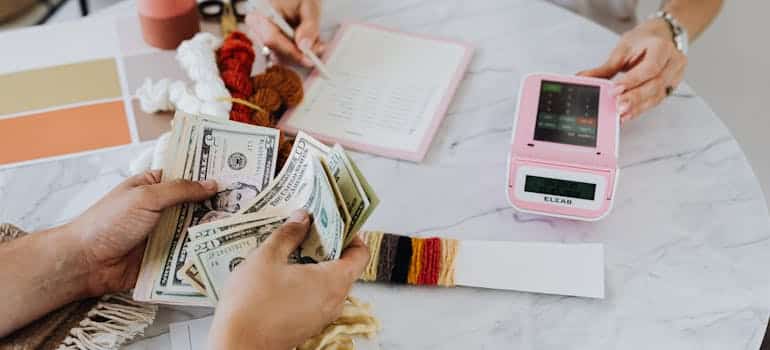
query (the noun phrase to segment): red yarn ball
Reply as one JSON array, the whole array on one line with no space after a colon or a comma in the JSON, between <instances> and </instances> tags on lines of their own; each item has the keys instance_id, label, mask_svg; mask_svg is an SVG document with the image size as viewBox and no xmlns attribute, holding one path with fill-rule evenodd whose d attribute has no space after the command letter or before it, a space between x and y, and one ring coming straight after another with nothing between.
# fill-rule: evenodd
<instances>
[{"instance_id":1,"label":"red yarn ball","mask_svg":"<svg viewBox=\"0 0 770 350\"><path fill-rule=\"evenodd\" d=\"M252 45L252 41L249 39L247 35L243 33L238 31L234 31L229 34L225 40L228 41L241 41L248 44L248 45Z\"/></svg>"},{"instance_id":2,"label":"red yarn ball","mask_svg":"<svg viewBox=\"0 0 770 350\"><path fill-rule=\"evenodd\" d=\"M252 63L247 62L239 60L232 58L228 58L219 62L218 67L220 72L231 71L239 72L241 74L250 75L252 66Z\"/></svg>"},{"instance_id":3,"label":"red yarn ball","mask_svg":"<svg viewBox=\"0 0 770 350\"><path fill-rule=\"evenodd\" d=\"M251 96L253 93L253 84L248 74L242 74L242 72L234 71L225 71L221 73L222 79L228 89L232 95L238 94L244 96Z\"/></svg>"},{"instance_id":4,"label":"red yarn ball","mask_svg":"<svg viewBox=\"0 0 770 350\"><path fill-rule=\"evenodd\" d=\"M242 61L254 63L253 62L255 58L255 54L252 46L248 44L241 41L225 41L222 46L217 52L217 60L222 61L228 58L235 58Z\"/></svg>"}]
</instances>

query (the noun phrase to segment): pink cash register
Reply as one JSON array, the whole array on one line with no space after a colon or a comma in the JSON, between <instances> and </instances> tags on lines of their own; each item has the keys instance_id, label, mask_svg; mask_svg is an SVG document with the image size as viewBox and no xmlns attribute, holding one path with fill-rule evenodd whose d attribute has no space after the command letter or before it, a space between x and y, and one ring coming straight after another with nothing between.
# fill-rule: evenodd
<instances>
[{"instance_id":1,"label":"pink cash register","mask_svg":"<svg viewBox=\"0 0 770 350\"><path fill-rule=\"evenodd\" d=\"M620 119L616 110L616 99L613 93L613 83L609 80L547 74L533 74L526 76L520 88L518 108L515 117L508 166L507 194L511 204L519 211L587 221L599 220L610 212L619 174L618 157Z\"/></svg>"}]
</instances>

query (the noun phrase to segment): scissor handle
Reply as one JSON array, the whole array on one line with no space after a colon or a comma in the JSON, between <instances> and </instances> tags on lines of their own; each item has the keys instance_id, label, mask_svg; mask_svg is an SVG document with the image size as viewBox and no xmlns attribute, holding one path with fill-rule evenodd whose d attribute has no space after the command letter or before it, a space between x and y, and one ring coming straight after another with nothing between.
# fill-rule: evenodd
<instances>
[{"instance_id":1,"label":"scissor handle","mask_svg":"<svg viewBox=\"0 0 770 350\"><path fill-rule=\"evenodd\" d=\"M248 8L248 6L242 6L243 10L242 10L238 7L239 3L248 3L248 0L231 0L232 7L238 21L241 22L245 21L245 17L249 14L246 12Z\"/></svg>"},{"instance_id":2,"label":"scissor handle","mask_svg":"<svg viewBox=\"0 0 770 350\"><path fill-rule=\"evenodd\" d=\"M203 19L208 20L214 20L218 19L222 15L224 7L224 3L220 0L205 0L198 3L198 9L200 14Z\"/></svg>"},{"instance_id":3,"label":"scissor handle","mask_svg":"<svg viewBox=\"0 0 770 350\"><path fill-rule=\"evenodd\" d=\"M218 20L223 14L225 7L225 3L221 0L205 0L198 3L198 10L204 20ZM245 21L246 13L240 12L238 4L243 2L247 2L249 0L230 0L236 19L240 22Z\"/></svg>"}]
</instances>

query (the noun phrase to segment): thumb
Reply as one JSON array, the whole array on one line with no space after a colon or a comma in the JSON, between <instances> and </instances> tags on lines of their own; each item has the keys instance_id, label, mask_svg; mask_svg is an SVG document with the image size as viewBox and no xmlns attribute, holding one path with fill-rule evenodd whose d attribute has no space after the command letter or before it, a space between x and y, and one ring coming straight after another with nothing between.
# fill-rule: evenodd
<instances>
[{"instance_id":1,"label":"thumb","mask_svg":"<svg viewBox=\"0 0 770 350\"><path fill-rule=\"evenodd\" d=\"M322 263L322 265L335 272L334 274L342 284L349 285L356 281L363 273L366 268L370 258L370 253L367 247L358 235L356 236L344 251L340 259Z\"/></svg>"},{"instance_id":2,"label":"thumb","mask_svg":"<svg viewBox=\"0 0 770 350\"><path fill-rule=\"evenodd\" d=\"M614 50L605 63L597 67L577 73L577 75L589 77L594 77L599 78L610 79L622 70L625 66L624 53L622 50Z\"/></svg>"},{"instance_id":3,"label":"thumb","mask_svg":"<svg viewBox=\"0 0 770 350\"><path fill-rule=\"evenodd\" d=\"M208 198L216 193L218 185L215 180L197 181L183 180L180 179L151 185L143 186L145 192L142 201L146 204L153 210L161 210L168 207L186 202L197 202Z\"/></svg>"},{"instance_id":4,"label":"thumb","mask_svg":"<svg viewBox=\"0 0 770 350\"><path fill-rule=\"evenodd\" d=\"M282 226L272 233L260 248L264 252L272 259L285 263L289 255L296 250L303 241L309 232L310 219L306 210L295 210L291 214L286 222Z\"/></svg>"},{"instance_id":5,"label":"thumb","mask_svg":"<svg viewBox=\"0 0 770 350\"><path fill-rule=\"evenodd\" d=\"M618 84L621 84L629 88L635 88L639 86L661 74L661 73L667 65L670 58L663 53L662 50L655 48L649 48L641 57L641 61L627 72L622 78L618 80Z\"/></svg>"},{"instance_id":6,"label":"thumb","mask_svg":"<svg viewBox=\"0 0 770 350\"><path fill-rule=\"evenodd\" d=\"M295 40L297 46L303 49L312 49L315 45L319 37L320 17L320 8L317 1L303 1L299 9L300 24L296 29Z\"/></svg>"}]
</instances>

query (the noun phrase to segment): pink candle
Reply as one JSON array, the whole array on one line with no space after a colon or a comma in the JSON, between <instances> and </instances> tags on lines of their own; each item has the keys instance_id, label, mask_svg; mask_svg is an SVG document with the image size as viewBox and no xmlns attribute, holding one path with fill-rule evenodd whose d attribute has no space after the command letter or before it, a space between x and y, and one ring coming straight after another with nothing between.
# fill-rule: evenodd
<instances>
[{"instance_id":1,"label":"pink candle","mask_svg":"<svg viewBox=\"0 0 770 350\"><path fill-rule=\"evenodd\" d=\"M144 41L153 46L164 49L175 49L182 41L190 38L200 30L199 17L196 0L138 0L137 4Z\"/></svg>"}]
</instances>

